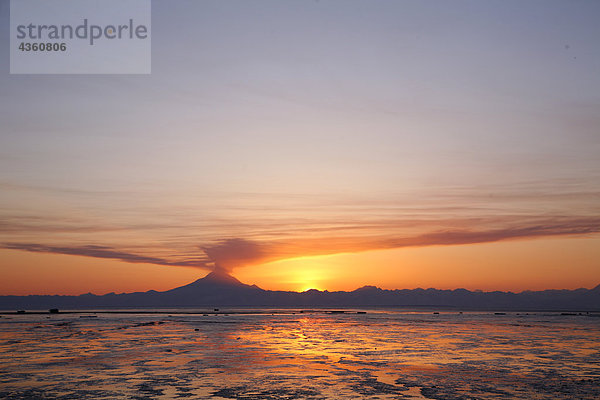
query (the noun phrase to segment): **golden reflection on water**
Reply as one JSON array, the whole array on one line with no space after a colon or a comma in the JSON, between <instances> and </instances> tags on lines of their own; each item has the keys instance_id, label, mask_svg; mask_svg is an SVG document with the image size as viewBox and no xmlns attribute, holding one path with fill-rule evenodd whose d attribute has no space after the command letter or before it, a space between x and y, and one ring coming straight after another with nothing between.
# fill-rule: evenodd
<instances>
[{"instance_id":1,"label":"golden reflection on water","mask_svg":"<svg viewBox=\"0 0 600 400\"><path fill-rule=\"evenodd\" d=\"M0 398L130 398L134 396L149 398L310 398L314 399L389 398L459 398L464 395L484 399L509 398L598 398L600 394L600 318L551 315L516 315L496 316L484 313L447 314L378 312L363 314L300 313L247 315L102 315L94 319L79 319L76 313L51 317L27 315L0 319Z\"/></svg>"}]
</instances>

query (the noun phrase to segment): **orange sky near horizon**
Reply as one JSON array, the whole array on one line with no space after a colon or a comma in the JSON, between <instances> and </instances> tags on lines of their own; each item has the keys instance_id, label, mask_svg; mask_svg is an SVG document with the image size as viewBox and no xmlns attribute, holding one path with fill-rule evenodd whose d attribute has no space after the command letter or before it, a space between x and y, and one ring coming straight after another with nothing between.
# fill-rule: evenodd
<instances>
[{"instance_id":1,"label":"orange sky near horizon","mask_svg":"<svg viewBox=\"0 0 600 400\"><path fill-rule=\"evenodd\" d=\"M337 254L324 256L299 257L233 269L233 275L245 283L256 284L264 289L302 291L312 288L323 290L352 290L365 285L374 285L385 289L424 288L454 289L459 287L471 290L503 290L518 291L527 290L591 288L600 283L600 236L577 236L515 240L480 244L416 247ZM0 250L1 263L10 267L4 270L0 288L0 295L56 294L75 295L91 292L98 294L170 289L193 281L207 274L207 270L190 267L165 266L80 256L26 252L14 250Z\"/></svg>"}]
</instances>

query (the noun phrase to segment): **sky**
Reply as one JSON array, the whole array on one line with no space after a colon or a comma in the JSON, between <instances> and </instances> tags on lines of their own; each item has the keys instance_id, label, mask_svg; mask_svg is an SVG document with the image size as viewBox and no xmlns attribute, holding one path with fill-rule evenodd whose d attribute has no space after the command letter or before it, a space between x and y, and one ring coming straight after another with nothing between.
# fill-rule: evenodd
<instances>
[{"instance_id":1,"label":"sky","mask_svg":"<svg viewBox=\"0 0 600 400\"><path fill-rule=\"evenodd\" d=\"M245 282L272 290L351 290L367 284L389 289L425 287L506 290L593 287L600 283L600 24L599 1L425 1L341 0L241 1L165 0L152 2L152 73L148 75L9 75L9 1L0 0L0 275L0 294L74 294L166 290L200 278L218 265Z\"/></svg>"}]
</instances>

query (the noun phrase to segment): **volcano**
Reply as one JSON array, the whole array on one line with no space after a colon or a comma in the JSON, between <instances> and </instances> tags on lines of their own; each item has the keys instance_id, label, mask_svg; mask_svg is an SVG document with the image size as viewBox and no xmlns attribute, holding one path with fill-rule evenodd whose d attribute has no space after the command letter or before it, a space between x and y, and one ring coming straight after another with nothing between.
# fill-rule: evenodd
<instances>
[{"instance_id":1,"label":"volcano","mask_svg":"<svg viewBox=\"0 0 600 400\"><path fill-rule=\"evenodd\" d=\"M226 289L246 287L252 287L241 282L236 278L221 269L215 269L204 277L197 280L189 284L169 290L165 293L174 292L201 291L217 289Z\"/></svg>"},{"instance_id":2,"label":"volcano","mask_svg":"<svg viewBox=\"0 0 600 400\"><path fill-rule=\"evenodd\" d=\"M211 304L243 304L250 299L265 291L255 285L248 285L241 282L236 278L229 274L223 269L217 268L204 277L197 280L189 284L163 292L157 293L162 299L170 304L182 305Z\"/></svg>"}]
</instances>

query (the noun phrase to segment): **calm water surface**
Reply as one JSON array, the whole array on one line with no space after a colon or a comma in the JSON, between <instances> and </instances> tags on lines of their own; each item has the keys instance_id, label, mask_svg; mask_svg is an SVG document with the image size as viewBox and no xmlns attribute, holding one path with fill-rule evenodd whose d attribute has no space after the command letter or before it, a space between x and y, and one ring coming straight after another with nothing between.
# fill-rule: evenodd
<instances>
[{"instance_id":1,"label":"calm water surface","mask_svg":"<svg viewBox=\"0 0 600 400\"><path fill-rule=\"evenodd\" d=\"M351 310L343 314L285 312L281 313L210 315L176 314L98 314L96 318L81 318L82 314L32 315L3 315L0 319L0 399L152 399L182 398L197 399L595 399L600 398L600 317L587 315L564 316L558 313L508 314L453 312L444 313L368 310L364 315Z\"/></svg>"}]
</instances>

